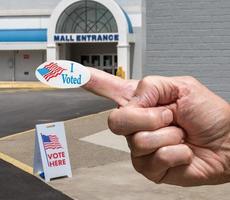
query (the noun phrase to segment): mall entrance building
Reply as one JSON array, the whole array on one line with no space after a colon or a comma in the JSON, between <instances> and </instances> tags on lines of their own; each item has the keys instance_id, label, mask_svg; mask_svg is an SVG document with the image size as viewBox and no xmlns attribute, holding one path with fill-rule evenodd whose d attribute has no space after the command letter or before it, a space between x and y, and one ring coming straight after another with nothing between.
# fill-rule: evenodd
<instances>
[{"instance_id":1,"label":"mall entrance building","mask_svg":"<svg viewBox=\"0 0 230 200\"><path fill-rule=\"evenodd\" d=\"M122 5L123 1L107 0L52 0L48 3L44 0L41 1L48 6L43 8L41 2L37 3L39 10L32 9L33 2L24 0L24 4L22 10L17 10L17 8L12 8L12 12L4 12L4 10L0 11L0 45L0 54L1 58L0 65L0 81L31 81L36 80L34 73L37 66L46 61L57 60L71 60L116 75L118 68L123 71L124 78L141 78L141 68L143 52L142 50L143 46L140 39L143 33L142 30L141 3L133 7L131 2Z\"/></svg>"},{"instance_id":2,"label":"mall entrance building","mask_svg":"<svg viewBox=\"0 0 230 200\"><path fill-rule=\"evenodd\" d=\"M130 78L130 53L131 43L133 43L133 32L131 23L129 18L127 15L115 1L107 0L93 0L95 1L88 0L80 1L73 0L71 1L62 1L54 10L50 20L51 24L48 31L47 60L58 59L67 59L82 63L87 66L91 66L115 74L118 66L120 66L125 72L127 78Z\"/></svg>"},{"instance_id":3,"label":"mall entrance building","mask_svg":"<svg viewBox=\"0 0 230 200\"><path fill-rule=\"evenodd\" d=\"M184 75L189 75L193 76L225 98L230 99L230 16L230 0L201 0L197 1L169 0L41 0L37 1L25 0L8 0L1 3L0 12L0 81L36 81L34 73L37 66L47 60L64 59L76 61L88 66L94 67L112 74L122 71L122 75L126 78L140 79L147 75L177 76Z\"/></svg>"}]
</instances>

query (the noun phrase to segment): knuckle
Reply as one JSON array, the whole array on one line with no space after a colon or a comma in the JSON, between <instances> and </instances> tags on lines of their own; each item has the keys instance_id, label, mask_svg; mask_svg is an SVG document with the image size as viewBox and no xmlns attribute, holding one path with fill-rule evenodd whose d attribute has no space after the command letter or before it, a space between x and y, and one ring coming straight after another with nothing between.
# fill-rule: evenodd
<instances>
[{"instance_id":1,"label":"knuckle","mask_svg":"<svg viewBox=\"0 0 230 200\"><path fill-rule=\"evenodd\" d=\"M221 105L217 112L221 114L218 114L222 116L220 117L219 118L220 123L222 123L227 129L228 131L230 128L230 122L229 124L230 118L230 105L228 104L225 104Z\"/></svg>"},{"instance_id":2,"label":"knuckle","mask_svg":"<svg viewBox=\"0 0 230 200\"><path fill-rule=\"evenodd\" d=\"M139 86L143 87L147 87L151 85L152 85L152 83L154 79L155 76L145 76L141 81L140 79Z\"/></svg>"},{"instance_id":3,"label":"knuckle","mask_svg":"<svg viewBox=\"0 0 230 200\"><path fill-rule=\"evenodd\" d=\"M146 132L141 132L134 134L132 138L131 139L131 150L133 155L137 157L138 156L142 155L143 152L147 149L148 149L148 137Z\"/></svg>"},{"instance_id":4,"label":"knuckle","mask_svg":"<svg viewBox=\"0 0 230 200\"><path fill-rule=\"evenodd\" d=\"M156 86L156 84L157 80L158 80L156 76L145 76L139 83L137 89L137 96L141 94L141 96L139 96L139 103L141 106L142 107L150 107L155 106L156 102L159 97L158 90Z\"/></svg>"},{"instance_id":5,"label":"knuckle","mask_svg":"<svg viewBox=\"0 0 230 200\"><path fill-rule=\"evenodd\" d=\"M132 158L132 164L135 170L140 173L142 174L144 171L144 169L140 162L134 158Z\"/></svg>"},{"instance_id":6,"label":"knuckle","mask_svg":"<svg viewBox=\"0 0 230 200\"><path fill-rule=\"evenodd\" d=\"M188 76L190 75L186 76L185 75L185 79L192 82L196 80L193 76Z\"/></svg>"},{"instance_id":7,"label":"knuckle","mask_svg":"<svg viewBox=\"0 0 230 200\"><path fill-rule=\"evenodd\" d=\"M187 83L192 84L194 85L199 83L199 82L195 77L191 76L186 76L184 77Z\"/></svg>"},{"instance_id":8,"label":"knuckle","mask_svg":"<svg viewBox=\"0 0 230 200\"><path fill-rule=\"evenodd\" d=\"M159 173L158 171L154 171L152 167L148 165L144 164L143 165L143 160L140 158L136 158L132 157L132 163L134 168L137 172L141 174L155 183L159 184L161 183L161 179L162 179L160 175L159 177Z\"/></svg>"},{"instance_id":9,"label":"knuckle","mask_svg":"<svg viewBox=\"0 0 230 200\"><path fill-rule=\"evenodd\" d=\"M114 133L118 134L119 132L118 126L119 122L119 119L117 115L117 111L115 110L111 112L108 118L108 125L111 131Z\"/></svg>"},{"instance_id":10,"label":"knuckle","mask_svg":"<svg viewBox=\"0 0 230 200\"><path fill-rule=\"evenodd\" d=\"M161 184L161 179L157 178L159 179L153 179L153 182L156 184Z\"/></svg>"},{"instance_id":11,"label":"knuckle","mask_svg":"<svg viewBox=\"0 0 230 200\"><path fill-rule=\"evenodd\" d=\"M155 155L155 157L158 163L159 161L162 165L171 166L170 160L168 156L168 148L166 147L162 147L159 149L158 150Z\"/></svg>"},{"instance_id":12,"label":"knuckle","mask_svg":"<svg viewBox=\"0 0 230 200\"><path fill-rule=\"evenodd\" d=\"M161 80L162 78L162 76L154 75L150 75L143 77L141 81L142 83L150 85L148 84L152 84L152 82L155 82L157 80Z\"/></svg>"},{"instance_id":13,"label":"knuckle","mask_svg":"<svg viewBox=\"0 0 230 200\"><path fill-rule=\"evenodd\" d=\"M191 149L189 148L188 147L189 150L187 152L187 157L186 155L187 159L187 163L191 163L193 158L193 153Z\"/></svg>"},{"instance_id":14,"label":"knuckle","mask_svg":"<svg viewBox=\"0 0 230 200\"><path fill-rule=\"evenodd\" d=\"M153 122L155 120L159 118L156 117L156 112L154 112L152 108L146 108L145 111L147 115L148 115L150 119L152 119Z\"/></svg>"},{"instance_id":15,"label":"knuckle","mask_svg":"<svg viewBox=\"0 0 230 200\"><path fill-rule=\"evenodd\" d=\"M152 181L156 184L161 184L162 182L162 175L159 175L158 173L156 174L152 174L150 178L151 180Z\"/></svg>"},{"instance_id":16,"label":"knuckle","mask_svg":"<svg viewBox=\"0 0 230 200\"><path fill-rule=\"evenodd\" d=\"M148 84L152 81L153 77L154 76L146 76L140 81L144 84Z\"/></svg>"},{"instance_id":17,"label":"knuckle","mask_svg":"<svg viewBox=\"0 0 230 200\"><path fill-rule=\"evenodd\" d=\"M154 112L152 108L148 108L145 110L147 115L148 115L149 119L151 119L151 123L149 125L150 130L155 130L159 128L161 125L162 127L161 123L162 125L162 120L161 113L160 113L157 111L155 110Z\"/></svg>"}]
</instances>

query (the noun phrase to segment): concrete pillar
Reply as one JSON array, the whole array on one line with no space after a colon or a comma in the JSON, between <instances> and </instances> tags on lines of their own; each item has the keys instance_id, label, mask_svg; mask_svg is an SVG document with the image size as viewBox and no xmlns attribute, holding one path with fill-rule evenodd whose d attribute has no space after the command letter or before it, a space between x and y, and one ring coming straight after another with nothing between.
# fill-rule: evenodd
<instances>
[{"instance_id":1,"label":"concrete pillar","mask_svg":"<svg viewBox=\"0 0 230 200\"><path fill-rule=\"evenodd\" d=\"M54 44L48 44L47 47L47 61L55 60L59 59L59 49L58 44L57 46L54 42Z\"/></svg>"},{"instance_id":2,"label":"concrete pillar","mask_svg":"<svg viewBox=\"0 0 230 200\"><path fill-rule=\"evenodd\" d=\"M118 44L117 48L118 60L118 68L121 67L122 67L122 69L125 73L125 79L129 79L130 77L130 45L128 44Z\"/></svg>"}]
</instances>

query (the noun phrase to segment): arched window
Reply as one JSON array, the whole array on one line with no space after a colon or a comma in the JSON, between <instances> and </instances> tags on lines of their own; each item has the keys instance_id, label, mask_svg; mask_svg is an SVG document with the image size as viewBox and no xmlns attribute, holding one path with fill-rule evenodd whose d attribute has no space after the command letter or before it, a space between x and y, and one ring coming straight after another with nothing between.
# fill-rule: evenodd
<instances>
[{"instance_id":1,"label":"arched window","mask_svg":"<svg viewBox=\"0 0 230 200\"><path fill-rule=\"evenodd\" d=\"M73 4L64 11L61 15L58 21L56 28L56 33L114 33L118 32L117 24L116 21L110 11L104 6L96 2L88 0L84 0L84 1L77 2Z\"/></svg>"}]
</instances>

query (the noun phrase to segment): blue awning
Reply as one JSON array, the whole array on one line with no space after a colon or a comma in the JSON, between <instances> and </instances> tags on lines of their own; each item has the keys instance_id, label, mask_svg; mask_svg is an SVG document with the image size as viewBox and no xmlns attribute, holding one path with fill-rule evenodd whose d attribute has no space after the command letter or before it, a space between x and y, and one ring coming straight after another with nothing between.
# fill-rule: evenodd
<instances>
[{"instance_id":1,"label":"blue awning","mask_svg":"<svg viewBox=\"0 0 230 200\"><path fill-rule=\"evenodd\" d=\"M129 33L133 33L133 29L131 21L127 13L123 10L124 13L128 24L128 27Z\"/></svg>"},{"instance_id":2,"label":"blue awning","mask_svg":"<svg viewBox=\"0 0 230 200\"><path fill-rule=\"evenodd\" d=\"M47 42L47 29L0 29L0 42Z\"/></svg>"}]
</instances>

